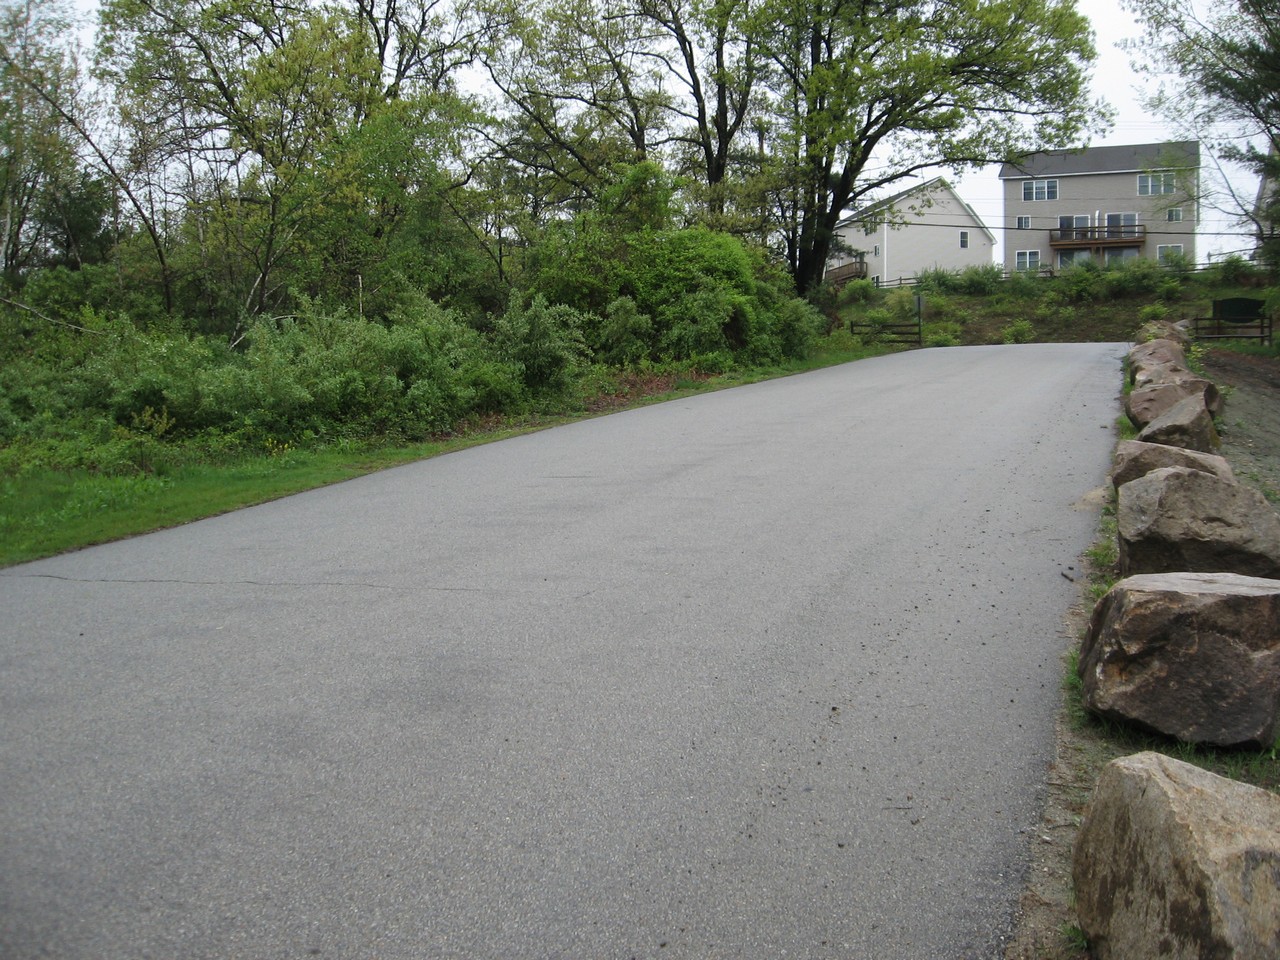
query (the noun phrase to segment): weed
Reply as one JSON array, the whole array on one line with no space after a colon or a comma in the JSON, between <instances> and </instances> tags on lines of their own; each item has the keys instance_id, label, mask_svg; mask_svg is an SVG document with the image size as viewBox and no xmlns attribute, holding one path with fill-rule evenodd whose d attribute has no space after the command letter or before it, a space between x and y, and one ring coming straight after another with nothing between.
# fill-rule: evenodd
<instances>
[{"instance_id":1,"label":"weed","mask_svg":"<svg viewBox=\"0 0 1280 960\"><path fill-rule=\"evenodd\" d=\"M1084 952L1088 950L1089 946L1088 940L1084 933L1078 925L1069 923L1063 926L1062 931L1063 938L1069 948L1079 952Z\"/></svg>"}]
</instances>

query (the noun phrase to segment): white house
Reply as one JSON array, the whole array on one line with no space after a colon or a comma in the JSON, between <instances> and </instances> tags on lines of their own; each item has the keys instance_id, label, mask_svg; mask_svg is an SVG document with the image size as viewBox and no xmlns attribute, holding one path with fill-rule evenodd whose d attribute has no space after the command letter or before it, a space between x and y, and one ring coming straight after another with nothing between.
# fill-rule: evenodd
<instances>
[{"instance_id":1,"label":"white house","mask_svg":"<svg viewBox=\"0 0 1280 960\"><path fill-rule=\"evenodd\" d=\"M945 179L938 177L855 211L837 225L837 250L827 264L827 277L834 278L862 275L883 283L915 277L929 269L959 270L969 266L983 266L993 264L995 237L968 203L963 200ZM855 266L865 261L865 273Z\"/></svg>"}]
</instances>

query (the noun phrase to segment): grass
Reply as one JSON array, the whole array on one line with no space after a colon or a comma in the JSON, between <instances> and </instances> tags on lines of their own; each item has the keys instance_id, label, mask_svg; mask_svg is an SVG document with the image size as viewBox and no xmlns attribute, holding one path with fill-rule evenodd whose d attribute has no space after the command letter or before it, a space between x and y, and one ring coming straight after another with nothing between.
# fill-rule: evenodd
<instances>
[{"instance_id":1,"label":"grass","mask_svg":"<svg viewBox=\"0 0 1280 960\"><path fill-rule=\"evenodd\" d=\"M146 470L116 476L84 470L27 469L15 475L0 476L0 566L8 566L185 523L361 476L375 471L436 456L608 412L817 369L887 352L885 348L867 348L843 332L823 340L808 359L786 364L738 370L712 378L688 373L672 375L647 388L618 390L616 383L598 385L598 393L568 400L562 410L462 425L455 436L415 444L341 443L309 448L273 443L257 454L240 453L231 458L211 458L199 451L166 444L163 461Z\"/></svg>"}]
</instances>

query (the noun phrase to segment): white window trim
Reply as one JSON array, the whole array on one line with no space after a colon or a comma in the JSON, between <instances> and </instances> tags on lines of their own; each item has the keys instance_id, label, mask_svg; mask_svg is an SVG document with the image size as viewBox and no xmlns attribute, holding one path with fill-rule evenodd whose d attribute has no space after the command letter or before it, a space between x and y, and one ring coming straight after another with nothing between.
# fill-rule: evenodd
<instances>
[{"instance_id":1,"label":"white window trim","mask_svg":"<svg viewBox=\"0 0 1280 960\"><path fill-rule=\"evenodd\" d=\"M1183 222L1183 209L1180 207L1171 207L1166 212L1166 222L1175 223L1179 223Z\"/></svg>"},{"instance_id":2,"label":"white window trim","mask_svg":"<svg viewBox=\"0 0 1280 960\"><path fill-rule=\"evenodd\" d=\"M1031 229L1031 216L1016 216L1016 229L1021 230L1027 230Z\"/></svg>"},{"instance_id":3,"label":"white window trim","mask_svg":"<svg viewBox=\"0 0 1280 960\"><path fill-rule=\"evenodd\" d=\"M1184 252L1184 245L1180 243L1176 244L1167 244L1157 245L1156 249L1158 262L1163 262L1168 255L1173 255L1182 256Z\"/></svg>"},{"instance_id":4,"label":"white window trim","mask_svg":"<svg viewBox=\"0 0 1280 960\"><path fill-rule=\"evenodd\" d=\"M1137 196L1154 196L1169 195L1175 193L1177 189L1177 175L1173 172L1160 172L1148 174L1138 174L1137 181Z\"/></svg>"},{"instance_id":5,"label":"white window trim","mask_svg":"<svg viewBox=\"0 0 1280 960\"><path fill-rule=\"evenodd\" d=\"M969 230L959 230L959 245L961 249L968 249L969 245Z\"/></svg>"},{"instance_id":6,"label":"white window trim","mask_svg":"<svg viewBox=\"0 0 1280 960\"><path fill-rule=\"evenodd\" d=\"M1054 178L1036 180L1032 179L1023 181L1023 194L1022 198L1024 202L1036 202L1053 201L1059 199L1058 179Z\"/></svg>"},{"instance_id":7,"label":"white window trim","mask_svg":"<svg viewBox=\"0 0 1280 960\"><path fill-rule=\"evenodd\" d=\"M1032 250L1019 250L1015 252L1015 272L1030 272L1034 271L1038 272L1041 265L1040 252L1037 248ZM1032 264L1031 258L1034 254L1034 265Z\"/></svg>"}]
</instances>

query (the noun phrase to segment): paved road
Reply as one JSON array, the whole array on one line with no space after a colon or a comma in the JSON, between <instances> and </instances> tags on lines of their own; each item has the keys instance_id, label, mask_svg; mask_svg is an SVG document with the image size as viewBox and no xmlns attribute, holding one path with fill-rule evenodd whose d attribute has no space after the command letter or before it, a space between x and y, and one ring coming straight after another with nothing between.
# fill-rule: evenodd
<instances>
[{"instance_id":1,"label":"paved road","mask_svg":"<svg viewBox=\"0 0 1280 960\"><path fill-rule=\"evenodd\" d=\"M1104 481L1120 378L1119 345L1029 346L916 351L611 416L466 451L154 535L0 572L0 957L72 960L243 958L963 958L995 956L1013 914L1050 753L1071 572L1097 521L1078 501Z\"/></svg>"}]
</instances>

